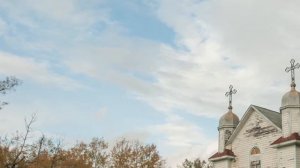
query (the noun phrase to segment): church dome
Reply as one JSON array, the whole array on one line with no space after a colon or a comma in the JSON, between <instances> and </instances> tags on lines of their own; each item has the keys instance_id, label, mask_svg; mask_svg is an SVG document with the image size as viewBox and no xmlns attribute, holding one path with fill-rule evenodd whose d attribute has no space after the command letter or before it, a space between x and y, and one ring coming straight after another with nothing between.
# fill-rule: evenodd
<instances>
[{"instance_id":1,"label":"church dome","mask_svg":"<svg viewBox=\"0 0 300 168\"><path fill-rule=\"evenodd\" d=\"M282 100L281 108L282 107L287 106L300 106L300 93L294 88L296 87L291 87L291 90L283 95Z\"/></svg>"},{"instance_id":2,"label":"church dome","mask_svg":"<svg viewBox=\"0 0 300 168\"><path fill-rule=\"evenodd\" d=\"M219 127L230 126L236 127L238 125L239 121L239 119L237 115L233 113L231 109L227 112L227 113L222 116L219 121Z\"/></svg>"}]
</instances>

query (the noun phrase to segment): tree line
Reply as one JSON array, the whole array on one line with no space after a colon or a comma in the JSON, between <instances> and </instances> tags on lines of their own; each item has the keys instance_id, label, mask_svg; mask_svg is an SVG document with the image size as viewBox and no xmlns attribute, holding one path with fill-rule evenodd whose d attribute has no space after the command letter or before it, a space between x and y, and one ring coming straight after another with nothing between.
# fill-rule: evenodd
<instances>
[{"instance_id":1,"label":"tree line","mask_svg":"<svg viewBox=\"0 0 300 168\"><path fill-rule=\"evenodd\" d=\"M32 130L31 127L35 120L35 115L26 123L26 129L24 133L18 133L10 138L6 137L0 137L0 167L3 168L159 168L164 166L165 162L159 154L156 145L152 144L143 144L138 141L130 141L123 138L119 140L110 148L109 145L103 138L94 138L89 142L81 142L77 143L71 147L67 148L63 146L62 141L56 141L43 135L36 140L32 140L31 134Z\"/></svg>"},{"instance_id":2,"label":"tree line","mask_svg":"<svg viewBox=\"0 0 300 168\"><path fill-rule=\"evenodd\" d=\"M43 135L38 138L33 138L32 132L33 134L32 126L36 119L36 115L33 115L29 120L25 120L25 131L22 133L18 132L14 135L9 137L0 135L0 168L162 168L166 167L165 161L161 156L155 144L144 144L138 141L131 141L124 138L118 140L112 145L105 141L104 138L93 138L88 142L79 142L69 148L65 147L61 140L54 140ZM6 79L0 82L0 94L5 94L9 91L14 89L14 87L22 83L20 80L14 77L7 77ZM209 164L198 158L192 161L187 159L177 168L210 168ZM0 100L0 109L9 103Z\"/></svg>"}]
</instances>

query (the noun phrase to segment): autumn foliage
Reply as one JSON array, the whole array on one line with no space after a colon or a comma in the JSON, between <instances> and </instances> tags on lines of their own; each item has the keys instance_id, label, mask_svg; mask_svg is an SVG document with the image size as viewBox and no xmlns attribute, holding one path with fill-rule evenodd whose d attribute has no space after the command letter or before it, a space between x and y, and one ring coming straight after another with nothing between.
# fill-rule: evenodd
<instances>
[{"instance_id":1,"label":"autumn foliage","mask_svg":"<svg viewBox=\"0 0 300 168\"><path fill-rule=\"evenodd\" d=\"M138 141L130 141L123 138L114 143L111 147L103 138L93 138L89 143L80 142L68 148L64 147L61 140L56 141L43 135L37 139L32 136L32 131L31 127L37 117L34 114L28 122L25 120L25 133L16 133L16 135L10 137L4 136L0 136L0 168L161 168L165 167L165 161L161 158L155 144L143 144ZM0 95L6 93L22 83L22 81L12 76L0 81ZM179 168L210 168L213 166L198 158L193 161L186 159L182 164L177 166ZM0 109L9 103L4 101L0 101Z\"/></svg>"},{"instance_id":2,"label":"autumn foliage","mask_svg":"<svg viewBox=\"0 0 300 168\"><path fill-rule=\"evenodd\" d=\"M124 139L119 140L111 148L109 145L103 138L93 138L89 143L80 142L68 148L64 147L61 141L56 141L43 135L39 139L34 138L33 132L31 128L36 118L34 114L29 121L25 121L25 133L16 133L16 135L10 137L4 136L0 136L0 168L159 168L163 166L164 162L159 154L155 145L144 145L137 141L131 141ZM4 80L0 81L0 94L6 95L6 93L22 83L23 82L15 77L8 77ZM0 100L0 109L9 103Z\"/></svg>"},{"instance_id":3,"label":"autumn foliage","mask_svg":"<svg viewBox=\"0 0 300 168\"><path fill-rule=\"evenodd\" d=\"M93 138L89 143L80 142L68 148L64 147L61 141L55 141L44 136L41 136L38 140L34 141L31 135L31 126L35 119L34 115L31 120L26 125L26 130L24 134L19 133L10 138L6 137L0 137L0 168L158 168L163 167L164 162L158 152L156 146L152 144L148 145L144 145L137 141L131 141L124 139L119 139L111 148L109 145L103 138Z\"/></svg>"}]
</instances>

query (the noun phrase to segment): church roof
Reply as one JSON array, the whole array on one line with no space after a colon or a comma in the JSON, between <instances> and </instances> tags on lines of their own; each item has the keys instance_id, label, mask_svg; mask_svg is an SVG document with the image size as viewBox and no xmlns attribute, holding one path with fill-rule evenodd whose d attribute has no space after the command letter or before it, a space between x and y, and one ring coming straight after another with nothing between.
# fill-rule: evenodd
<instances>
[{"instance_id":1,"label":"church roof","mask_svg":"<svg viewBox=\"0 0 300 168\"><path fill-rule=\"evenodd\" d=\"M267 118L274 123L277 127L282 128L282 124L281 119L282 121L281 115L280 113L275 111L271 110L261 107L255 105L251 105L254 107L258 110Z\"/></svg>"},{"instance_id":2,"label":"church roof","mask_svg":"<svg viewBox=\"0 0 300 168\"><path fill-rule=\"evenodd\" d=\"M283 137L283 136L274 141L271 145L279 144L290 141L295 140L300 140L300 137L298 133L295 133L291 134L291 135L287 137Z\"/></svg>"},{"instance_id":3,"label":"church roof","mask_svg":"<svg viewBox=\"0 0 300 168\"><path fill-rule=\"evenodd\" d=\"M219 121L219 128L226 126L236 127L238 124L239 123L239 119L237 115L232 112L232 109L228 109L230 110L222 116Z\"/></svg>"},{"instance_id":4,"label":"church roof","mask_svg":"<svg viewBox=\"0 0 300 168\"><path fill-rule=\"evenodd\" d=\"M278 112L261 107L254 105L250 105L249 107L242 118L234 131L230 137L227 143L228 144L232 143L233 140L243 127L252 113L252 112L256 111L259 114L263 116L275 127L279 130L283 129L282 128L281 121L281 114Z\"/></svg>"},{"instance_id":5,"label":"church roof","mask_svg":"<svg viewBox=\"0 0 300 168\"><path fill-rule=\"evenodd\" d=\"M235 157L235 155L233 151L228 149L226 149L222 152L218 152L211 156L209 159L210 160L217 158L222 158L220 157L228 156Z\"/></svg>"}]
</instances>

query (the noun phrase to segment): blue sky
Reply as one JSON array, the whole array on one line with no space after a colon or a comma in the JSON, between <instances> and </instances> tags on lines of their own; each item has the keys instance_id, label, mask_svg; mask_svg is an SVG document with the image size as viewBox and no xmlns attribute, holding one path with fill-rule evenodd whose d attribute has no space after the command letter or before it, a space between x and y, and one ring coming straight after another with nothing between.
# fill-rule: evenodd
<instances>
[{"instance_id":1,"label":"blue sky","mask_svg":"<svg viewBox=\"0 0 300 168\"><path fill-rule=\"evenodd\" d=\"M174 167L185 158L201 157L205 159L217 149L217 132L218 118L227 111L227 99L224 95L228 88L229 84L233 84L238 91L234 98L234 111L241 117L251 103L275 110L279 108L281 95L289 88L289 75L283 72L290 59L299 57L300 27L299 12L296 7L299 2L293 1L283 4L279 1L254 1L250 4L236 0L220 1L185 0L178 2L170 0L93 0L89 1L73 0L44 0L43 2L35 0L10 1L0 0L0 77L14 75L23 80L23 84L15 91L1 98L11 103L1 111L0 134L9 134L22 129L24 124L23 119L36 112L38 119L35 129L50 136L64 138L69 144L78 140L87 140L93 137L103 137L112 143L120 137L139 140L146 143L154 143L158 145L159 150L170 166Z\"/></svg>"}]
</instances>

